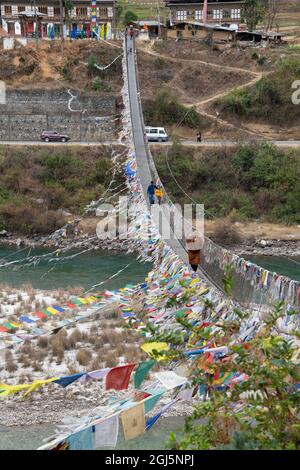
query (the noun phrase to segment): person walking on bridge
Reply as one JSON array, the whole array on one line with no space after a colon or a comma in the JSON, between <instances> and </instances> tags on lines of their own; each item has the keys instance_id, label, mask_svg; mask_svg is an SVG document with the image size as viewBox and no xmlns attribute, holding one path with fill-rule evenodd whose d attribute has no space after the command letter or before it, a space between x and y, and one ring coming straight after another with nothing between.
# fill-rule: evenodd
<instances>
[{"instance_id":1,"label":"person walking on bridge","mask_svg":"<svg viewBox=\"0 0 300 470\"><path fill-rule=\"evenodd\" d=\"M153 181L151 181L149 187L148 185L147 193L149 200L150 204L155 204L155 191L157 188Z\"/></svg>"},{"instance_id":2,"label":"person walking on bridge","mask_svg":"<svg viewBox=\"0 0 300 470\"><path fill-rule=\"evenodd\" d=\"M196 272L200 263L200 254L202 245L202 241L199 235L195 232L192 233L186 236L186 249L188 253L189 263L192 269Z\"/></svg>"},{"instance_id":3,"label":"person walking on bridge","mask_svg":"<svg viewBox=\"0 0 300 470\"><path fill-rule=\"evenodd\" d=\"M162 187L158 184L156 187L155 194L156 197L159 205L161 204L161 202L163 195L163 191Z\"/></svg>"}]
</instances>

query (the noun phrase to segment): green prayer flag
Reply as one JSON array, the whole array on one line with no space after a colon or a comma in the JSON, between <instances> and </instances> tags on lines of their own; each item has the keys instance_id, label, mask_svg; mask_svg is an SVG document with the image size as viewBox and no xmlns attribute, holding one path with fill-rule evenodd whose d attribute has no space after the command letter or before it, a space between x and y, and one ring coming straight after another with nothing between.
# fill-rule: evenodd
<instances>
[{"instance_id":1,"label":"green prayer flag","mask_svg":"<svg viewBox=\"0 0 300 470\"><path fill-rule=\"evenodd\" d=\"M144 406L145 414L149 413L154 407L166 390L164 389L158 389L160 390L156 390L151 397L147 398L144 402ZM151 393L150 389L148 392Z\"/></svg>"},{"instance_id":2,"label":"green prayer flag","mask_svg":"<svg viewBox=\"0 0 300 470\"><path fill-rule=\"evenodd\" d=\"M151 358L150 360L140 363L134 375L134 385L136 389L139 389L145 377L149 371L154 365L157 362Z\"/></svg>"}]
</instances>

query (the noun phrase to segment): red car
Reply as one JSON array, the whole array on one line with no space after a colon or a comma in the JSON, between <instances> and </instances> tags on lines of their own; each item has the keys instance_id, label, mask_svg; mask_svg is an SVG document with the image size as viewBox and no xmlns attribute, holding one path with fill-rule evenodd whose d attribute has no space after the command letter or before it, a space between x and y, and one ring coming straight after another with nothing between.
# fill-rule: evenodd
<instances>
[{"instance_id":1,"label":"red car","mask_svg":"<svg viewBox=\"0 0 300 470\"><path fill-rule=\"evenodd\" d=\"M66 142L71 139L70 138L68 135L61 134L55 131L43 131L40 137L41 137L41 140L45 142L51 142L49 141L56 142Z\"/></svg>"}]
</instances>

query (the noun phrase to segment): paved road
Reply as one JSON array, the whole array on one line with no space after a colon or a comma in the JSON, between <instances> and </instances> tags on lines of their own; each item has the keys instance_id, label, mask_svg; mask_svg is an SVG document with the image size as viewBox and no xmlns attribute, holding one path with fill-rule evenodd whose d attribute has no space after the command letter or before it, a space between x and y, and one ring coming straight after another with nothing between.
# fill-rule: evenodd
<instances>
[{"instance_id":1,"label":"paved road","mask_svg":"<svg viewBox=\"0 0 300 470\"><path fill-rule=\"evenodd\" d=\"M67 143L57 142L46 143L39 141L0 141L0 145L25 146L97 146L102 145L106 146L117 145L124 145L116 140L108 142L82 142L72 141ZM188 140L180 139L181 144L186 146L201 147L213 147L234 146L242 142L241 141L237 142L233 141L221 140L205 140L201 143L198 143L192 140ZM300 147L300 140L289 140L285 141L273 140L267 140L267 142L271 143L279 147L283 147L296 148ZM150 146L168 146L172 145L172 141L160 143L154 142L150 142ZM254 140L243 140L242 143L251 142L256 142L260 140L265 141L261 139Z\"/></svg>"},{"instance_id":2,"label":"paved road","mask_svg":"<svg viewBox=\"0 0 300 470\"><path fill-rule=\"evenodd\" d=\"M189 140L180 139L181 145L200 147L215 147L230 146L234 146L241 143L236 141L216 140L204 140L203 142L199 143L195 141ZM300 140L290 140L284 141L274 140L252 139L250 140L243 140L242 142L244 143L248 142L251 143L259 141L268 142L277 146L282 147L300 147ZM159 145L168 146L172 145L172 142L155 143L151 142L150 145Z\"/></svg>"}]
</instances>

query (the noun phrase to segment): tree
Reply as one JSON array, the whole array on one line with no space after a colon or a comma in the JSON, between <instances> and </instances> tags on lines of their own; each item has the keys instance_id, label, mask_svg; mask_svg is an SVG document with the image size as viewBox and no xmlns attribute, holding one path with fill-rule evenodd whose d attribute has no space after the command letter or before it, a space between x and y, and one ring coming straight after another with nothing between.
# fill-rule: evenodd
<instances>
[{"instance_id":1,"label":"tree","mask_svg":"<svg viewBox=\"0 0 300 470\"><path fill-rule=\"evenodd\" d=\"M264 19L266 11L266 0L246 0L242 10L242 18L247 25L249 31L253 31L256 27L258 23L260 23Z\"/></svg>"},{"instance_id":2,"label":"tree","mask_svg":"<svg viewBox=\"0 0 300 470\"><path fill-rule=\"evenodd\" d=\"M124 24L127 25L130 23L134 22L138 20L138 16L133 12L130 10L129 10L125 13L124 18Z\"/></svg>"},{"instance_id":3,"label":"tree","mask_svg":"<svg viewBox=\"0 0 300 470\"><path fill-rule=\"evenodd\" d=\"M265 24L265 31L267 31L272 30L276 16L278 12L278 4L277 0L266 0L266 5Z\"/></svg>"}]
</instances>

